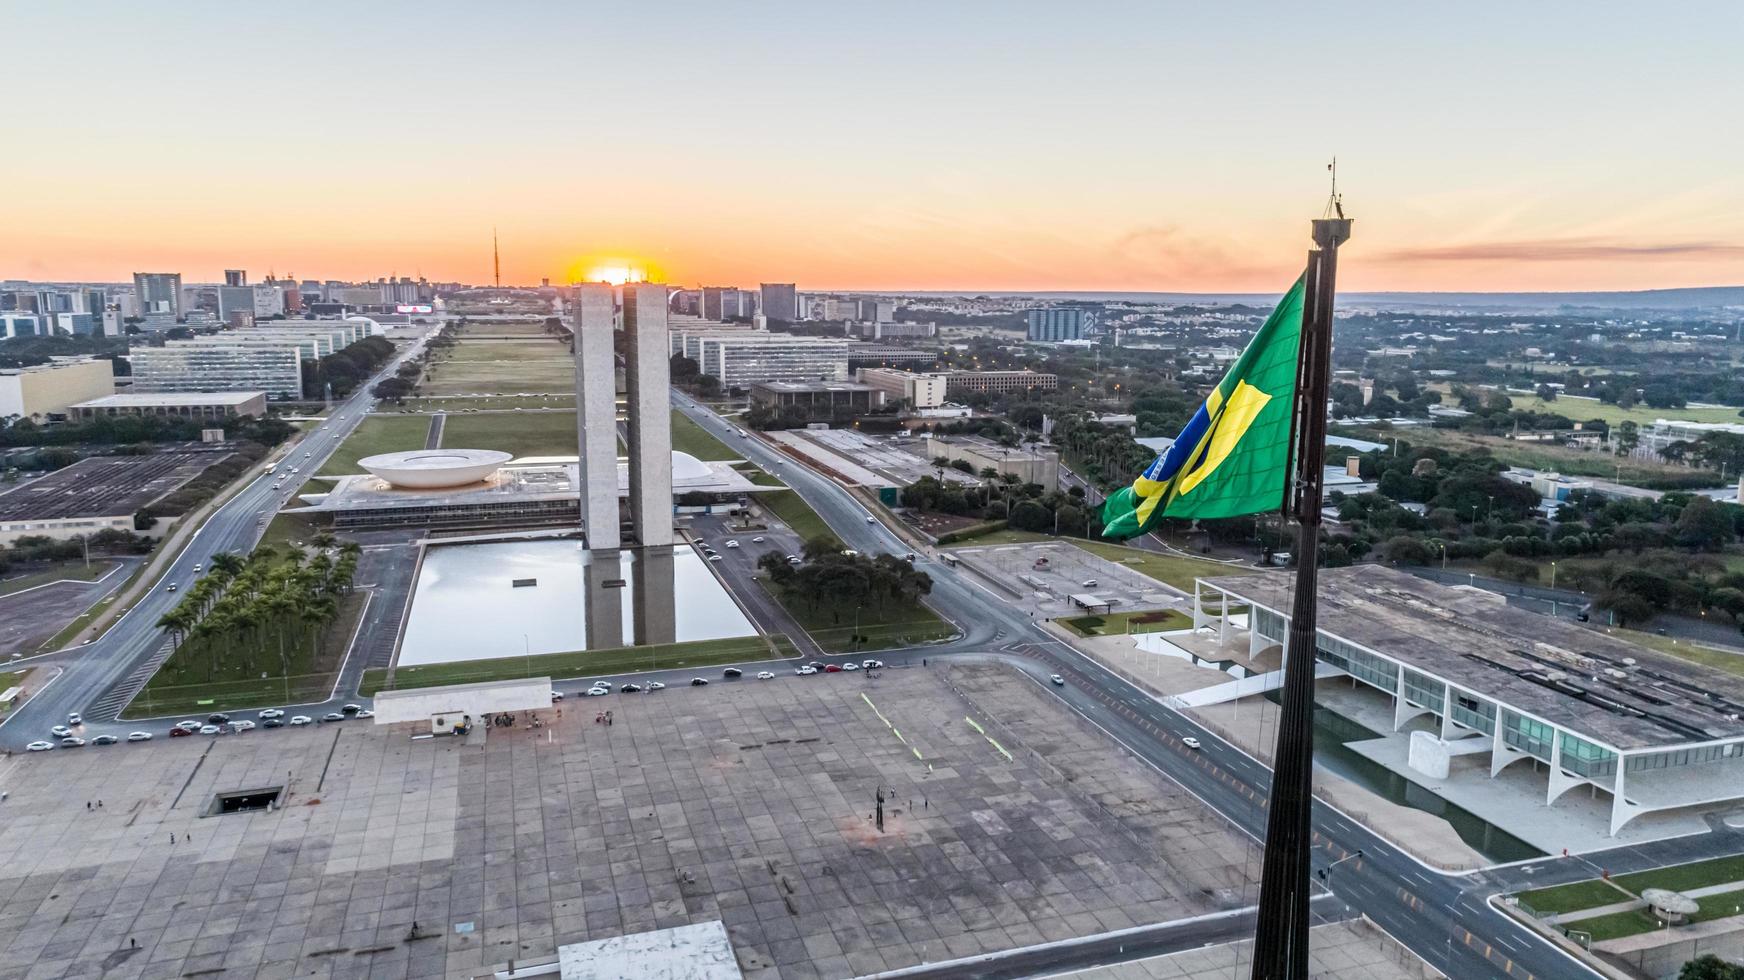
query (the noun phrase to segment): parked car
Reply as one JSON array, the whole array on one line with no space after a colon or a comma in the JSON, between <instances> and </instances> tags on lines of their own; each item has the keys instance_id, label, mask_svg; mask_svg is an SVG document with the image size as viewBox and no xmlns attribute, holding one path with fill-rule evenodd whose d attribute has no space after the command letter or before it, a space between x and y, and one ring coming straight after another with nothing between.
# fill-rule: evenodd
<instances>
[{"instance_id":1,"label":"parked car","mask_svg":"<svg viewBox=\"0 0 1744 980\"><path fill-rule=\"evenodd\" d=\"M756 536L751 540L755 543L765 543L765 536Z\"/></svg>"},{"instance_id":2,"label":"parked car","mask_svg":"<svg viewBox=\"0 0 1744 980\"><path fill-rule=\"evenodd\" d=\"M886 666L883 661L875 659L868 659L861 662L861 667L865 669L882 669Z\"/></svg>"},{"instance_id":3,"label":"parked car","mask_svg":"<svg viewBox=\"0 0 1744 980\"><path fill-rule=\"evenodd\" d=\"M858 665L851 661L841 664L841 669L846 672L856 671L860 669Z\"/></svg>"},{"instance_id":4,"label":"parked car","mask_svg":"<svg viewBox=\"0 0 1744 980\"><path fill-rule=\"evenodd\" d=\"M209 724L202 726L199 730L199 734L211 736L219 734L222 730L219 725Z\"/></svg>"},{"instance_id":5,"label":"parked car","mask_svg":"<svg viewBox=\"0 0 1744 980\"><path fill-rule=\"evenodd\" d=\"M725 547L729 549L736 549L740 547L738 540L729 540L725 543Z\"/></svg>"},{"instance_id":6,"label":"parked car","mask_svg":"<svg viewBox=\"0 0 1744 980\"><path fill-rule=\"evenodd\" d=\"M218 712L208 715L207 724L221 725L229 722L230 718L226 713Z\"/></svg>"},{"instance_id":7,"label":"parked car","mask_svg":"<svg viewBox=\"0 0 1744 980\"><path fill-rule=\"evenodd\" d=\"M700 677L696 677L691 680L690 685L694 687L699 686L706 686L709 682L705 679Z\"/></svg>"},{"instance_id":8,"label":"parked car","mask_svg":"<svg viewBox=\"0 0 1744 980\"><path fill-rule=\"evenodd\" d=\"M738 678L742 676L743 672L740 668L734 667L726 667L723 672L723 676L729 678Z\"/></svg>"},{"instance_id":9,"label":"parked car","mask_svg":"<svg viewBox=\"0 0 1744 980\"><path fill-rule=\"evenodd\" d=\"M824 667L824 672L827 673L841 672L843 668L837 664L829 664Z\"/></svg>"},{"instance_id":10,"label":"parked car","mask_svg":"<svg viewBox=\"0 0 1744 980\"><path fill-rule=\"evenodd\" d=\"M308 716L298 715L290 718L288 722L290 726L302 726L312 724L312 719Z\"/></svg>"},{"instance_id":11,"label":"parked car","mask_svg":"<svg viewBox=\"0 0 1744 980\"><path fill-rule=\"evenodd\" d=\"M121 740L117 737L109 734L101 734L89 740L92 745L111 745L116 744Z\"/></svg>"},{"instance_id":12,"label":"parked car","mask_svg":"<svg viewBox=\"0 0 1744 980\"><path fill-rule=\"evenodd\" d=\"M70 728L64 725L56 725L51 728L51 733L57 737L66 737L73 734Z\"/></svg>"},{"instance_id":13,"label":"parked car","mask_svg":"<svg viewBox=\"0 0 1744 980\"><path fill-rule=\"evenodd\" d=\"M809 665L803 665L795 670L796 675L806 676L818 673L817 669Z\"/></svg>"},{"instance_id":14,"label":"parked car","mask_svg":"<svg viewBox=\"0 0 1744 980\"><path fill-rule=\"evenodd\" d=\"M275 718L265 720L261 723L261 727L265 729L272 729L284 727L285 723L282 719Z\"/></svg>"},{"instance_id":15,"label":"parked car","mask_svg":"<svg viewBox=\"0 0 1744 980\"><path fill-rule=\"evenodd\" d=\"M785 561L791 565L797 565L802 563L802 561L798 556L792 555L787 555Z\"/></svg>"},{"instance_id":16,"label":"parked car","mask_svg":"<svg viewBox=\"0 0 1744 980\"><path fill-rule=\"evenodd\" d=\"M718 562L724 559L719 553L711 553L706 556L706 560L710 562Z\"/></svg>"},{"instance_id":17,"label":"parked car","mask_svg":"<svg viewBox=\"0 0 1744 980\"><path fill-rule=\"evenodd\" d=\"M638 693L642 691L641 687L634 683L624 683L619 689L621 693Z\"/></svg>"},{"instance_id":18,"label":"parked car","mask_svg":"<svg viewBox=\"0 0 1744 980\"><path fill-rule=\"evenodd\" d=\"M323 721L328 722L336 722L345 720L346 716L340 712L330 712L323 716Z\"/></svg>"},{"instance_id":19,"label":"parked car","mask_svg":"<svg viewBox=\"0 0 1744 980\"><path fill-rule=\"evenodd\" d=\"M201 722L190 720L185 720L174 726L176 729L190 732L197 731L201 726Z\"/></svg>"},{"instance_id":20,"label":"parked car","mask_svg":"<svg viewBox=\"0 0 1744 980\"><path fill-rule=\"evenodd\" d=\"M54 744L46 741L39 740L30 742L26 747L27 751L36 752L53 750L55 748Z\"/></svg>"},{"instance_id":21,"label":"parked car","mask_svg":"<svg viewBox=\"0 0 1744 980\"><path fill-rule=\"evenodd\" d=\"M821 671L825 666L823 662L815 660L807 664L815 670Z\"/></svg>"},{"instance_id":22,"label":"parked car","mask_svg":"<svg viewBox=\"0 0 1744 980\"><path fill-rule=\"evenodd\" d=\"M245 731L252 730L256 727L255 722L244 719L230 722L229 725L233 731L240 733Z\"/></svg>"},{"instance_id":23,"label":"parked car","mask_svg":"<svg viewBox=\"0 0 1744 980\"><path fill-rule=\"evenodd\" d=\"M1182 744L1190 749L1197 750L1201 749L1201 743L1197 738L1190 736L1182 737Z\"/></svg>"},{"instance_id":24,"label":"parked car","mask_svg":"<svg viewBox=\"0 0 1744 980\"><path fill-rule=\"evenodd\" d=\"M560 691L553 690L551 693L551 700L553 703L560 702L564 699L564 694Z\"/></svg>"},{"instance_id":25,"label":"parked car","mask_svg":"<svg viewBox=\"0 0 1744 980\"><path fill-rule=\"evenodd\" d=\"M258 713L257 717L262 720L276 719L284 717L285 713L282 709L271 708L262 710Z\"/></svg>"},{"instance_id":26,"label":"parked car","mask_svg":"<svg viewBox=\"0 0 1744 980\"><path fill-rule=\"evenodd\" d=\"M664 689L667 686L662 682L656 681L652 681L647 683L647 691L656 691Z\"/></svg>"},{"instance_id":27,"label":"parked car","mask_svg":"<svg viewBox=\"0 0 1744 980\"><path fill-rule=\"evenodd\" d=\"M374 717L375 713L370 709L362 709L354 717L358 719L369 719Z\"/></svg>"},{"instance_id":28,"label":"parked car","mask_svg":"<svg viewBox=\"0 0 1744 980\"><path fill-rule=\"evenodd\" d=\"M197 729L193 730L185 729L176 726L169 731L169 737L175 738L191 736Z\"/></svg>"},{"instance_id":29,"label":"parked car","mask_svg":"<svg viewBox=\"0 0 1744 980\"><path fill-rule=\"evenodd\" d=\"M353 715L362 710L361 706L355 703L348 703L343 706L341 710L348 715Z\"/></svg>"},{"instance_id":30,"label":"parked car","mask_svg":"<svg viewBox=\"0 0 1744 980\"><path fill-rule=\"evenodd\" d=\"M866 524L875 524L877 519L869 514L865 519Z\"/></svg>"},{"instance_id":31,"label":"parked car","mask_svg":"<svg viewBox=\"0 0 1744 980\"><path fill-rule=\"evenodd\" d=\"M592 697L607 695L611 693L610 688L598 687L594 687L587 690L586 695Z\"/></svg>"},{"instance_id":32,"label":"parked car","mask_svg":"<svg viewBox=\"0 0 1744 980\"><path fill-rule=\"evenodd\" d=\"M758 679L763 680L773 679L776 676L773 672L765 670L760 672L756 675Z\"/></svg>"},{"instance_id":33,"label":"parked car","mask_svg":"<svg viewBox=\"0 0 1744 980\"><path fill-rule=\"evenodd\" d=\"M130 732L126 739L129 742L139 742L150 741L153 737L152 733L143 731Z\"/></svg>"},{"instance_id":34,"label":"parked car","mask_svg":"<svg viewBox=\"0 0 1744 980\"><path fill-rule=\"evenodd\" d=\"M61 739L60 744L64 747L80 747L86 744L86 740L76 736L69 736Z\"/></svg>"}]
</instances>

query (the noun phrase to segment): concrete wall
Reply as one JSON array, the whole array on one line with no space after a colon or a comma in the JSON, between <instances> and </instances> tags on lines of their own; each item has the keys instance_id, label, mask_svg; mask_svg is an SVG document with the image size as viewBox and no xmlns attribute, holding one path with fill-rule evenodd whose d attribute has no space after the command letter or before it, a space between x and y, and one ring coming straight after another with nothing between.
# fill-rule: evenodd
<instances>
[{"instance_id":1,"label":"concrete wall","mask_svg":"<svg viewBox=\"0 0 1744 980\"><path fill-rule=\"evenodd\" d=\"M70 405L114 394L113 368L108 360L92 360L24 370L16 374L0 375L0 418L12 415L28 416L66 413Z\"/></svg>"},{"instance_id":2,"label":"concrete wall","mask_svg":"<svg viewBox=\"0 0 1744 980\"><path fill-rule=\"evenodd\" d=\"M614 343L616 310L612 287L605 284L583 284L575 287L574 337L579 439L582 483L581 510L589 548L617 548L620 543L620 518L617 489L616 386Z\"/></svg>"},{"instance_id":3,"label":"concrete wall","mask_svg":"<svg viewBox=\"0 0 1744 980\"><path fill-rule=\"evenodd\" d=\"M673 543L672 498L670 377L668 347L667 286L647 283L624 285L624 322L627 343L626 372L629 448L629 499L635 543L645 547L664 547Z\"/></svg>"}]
</instances>

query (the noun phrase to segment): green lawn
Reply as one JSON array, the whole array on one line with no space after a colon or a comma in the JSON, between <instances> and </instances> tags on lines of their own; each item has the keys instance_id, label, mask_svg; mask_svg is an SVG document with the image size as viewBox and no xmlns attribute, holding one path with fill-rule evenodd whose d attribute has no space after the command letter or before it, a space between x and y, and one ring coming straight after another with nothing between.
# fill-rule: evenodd
<instances>
[{"instance_id":1,"label":"green lawn","mask_svg":"<svg viewBox=\"0 0 1744 980\"><path fill-rule=\"evenodd\" d=\"M1624 421L1632 421L1641 426L1650 425L1659 419L1682 420L1706 423L1739 422L1739 409L1728 407L1710 408L1657 409L1641 404L1629 409L1622 409L1615 405L1582 398L1562 398L1547 402L1533 395L1523 395L1510 392L1509 397L1516 410L1558 414L1577 422L1599 418L1614 427ZM1457 404L1447 394L1447 385L1436 384L1428 386L1441 392L1443 404L1453 406Z\"/></svg>"},{"instance_id":2,"label":"green lawn","mask_svg":"<svg viewBox=\"0 0 1744 980\"><path fill-rule=\"evenodd\" d=\"M426 369L424 381L420 383L420 394L429 396L483 394L498 395L545 392L574 394L575 388L574 363L556 347L557 356L531 356L497 359L444 359Z\"/></svg>"},{"instance_id":3,"label":"green lawn","mask_svg":"<svg viewBox=\"0 0 1744 980\"><path fill-rule=\"evenodd\" d=\"M1681 659L1738 675L1744 676L1744 653L1731 653L1697 644L1685 639L1625 629L1617 629L1615 635L1619 638Z\"/></svg>"},{"instance_id":4,"label":"green lawn","mask_svg":"<svg viewBox=\"0 0 1744 980\"><path fill-rule=\"evenodd\" d=\"M283 549L302 546L317 533L317 529L309 520L293 511L281 511L269 522L257 547L268 546Z\"/></svg>"},{"instance_id":5,"label":"green lawn","mask_svg":"<svg viewBox=\"0 0 1744 980\"><path fill-rule=\"evenodd\" d=\"M429 419L424 416L386 416L373 414L361 421L351 435L337 448L317 474L321 476L337 476L363 473L358 460L376 454L420 449L424 448L429 428ZM293 449L294 460L302 456Z\"/></svg>"},{"instance_id":6,"label":"green lawn","mask_svg":"<svg viewBox=\"0 0 1744 980\"><path fill-rule=\"evenodd\" d=\"M1394 436L1415 446L1430 446L1465 452L1484 449L1496 460L1511 466L1558 472L1567 475L1618 479L1632 485L1663 489L1715 486L1720 482L1717 473L1612 456L1602 452L1592 452L1550 444L1522 442L1481 434L1422 426L1399 430L1376 427L1344 426L1335 434L1350 435L1390 444Z\"/></svg>"},{"instance_id":7,"label":"green lawn","mask_svg":"<svg viewBox=\"0 0 1744 980\"><path fill-rule=\"evenodd\" d=\"M282 660L278 650L256 651L198 641L186 641L170 656L122 713L122 718L205 713L326 699L334 683L335 675L365 607L366 593L357 591L343 597L337 617L322 630L318 643L312 630L287 647Z\"/></svg>"},{"instance_id":8,"label":"green lawn","mask_svg":"<svg viewBox=\"0 0 1744 980\"><path fill-rule=\"evenodd\" d=\"M394 668L394 689L404 689L547 676L555 679L687 667L700 667L770 659L771 641L782 655L791 656L795 652L784 636L778 634L769 637L757 636L539 655L528 657L510 657ZM385 688L389 671L385 667L366 670L359 693L370 697Z\"/></svg>"},{"instance_id":9,"label":"green lawn","mask_svg":"<svg viewBox=\"0 0 1744 980\"><path fill-rule=\"evenodd\" d=\"M757 503L777 517L804 540L817 536L834 533L823 519L795 492L790 489L757 494L753 497Z\"/></svg>"},{"instance_id":10,"label":"green lawn","mask_svg":"<svg viewBox=\"0 0 1744 980\"><path fill-rule=\"evenodd\" d=\"M87 567L82 560L58 563L42 570L5 579L0 581L0 597L60 580L95 581L114 567L114 563L105 559L97 558Z\"/></svg>"},{"instance_id":11,"label":"green lawn","mask_svg":"<svg viewBox=\"0 0 1744 980\"><path fill-rule=\"evenodd\" d=\"M1744 881L1744 855L1735 855L1715 859L1634 873L1617 877L1615 882L1636 893L1647 888L1659 888L1682 891L1740 881Z\"/></svg>"},{"instance_id":12,"label":"green lawn","mask_svg":"<svg viewBox=\"0 0 1744 980\"><path fill-rule=\"evenodd\" d=\"M742 458L742 454L733 450L719 439L676 409L671 411L672 423L672 445L675 450L685 452L703 461L736 460Z\"/></svg>"},{"instance_id":13,"label":"green lawn","mask_svg":"<svg viewBox=\"0 0 1744 980\"><path fill-rule=\"evenodd\" d=\"M940 546L943 548L963 549L995 545L1019 544L1063 540L1047 534L1006 528L968 539Z\"/></svg>"},{"instance_id":14,"label":"green lawn","mask_svg":"<svg viewBox=\"0 0 1744 980\"><path fill-rule=\"evenodd\" d=\"M1099 636L1159 632L1190 628L1192 624L1192 616L1174 610L1148 612L1116 612L1059 619L1055 620L1080 636Z\"/></svg>"},{"instance_id":15,"label":"green lawn","mask_svg":"<svg viewBox=\"0 0 1744 980\"><path fill-rule=\"evenodd\" d=\"M400 405L378 407L377 412L446 412L457 414L472 410L500 410L552 408L574 410L576 403L573 395L560 393L531 395L509 395L474 397L465 396L419 397L408 398Z\"/></svg>"},{"instance_id":16,"label":"green lawn","mask_svg":"<svg viewBox=\"0 0 1744 980\"><path fill-rule=\"evenodd\" d=\"M856 610L853 605L835 606L812 603L772 586L759 577L759 582L788 612L824 650L831 652L865 651L911 646L956 636L957 630L922 603L889 603L881 607L867 605L858 609L858 624L856 628Z\"/></svg>"},{"instance_id":17,"label":"green lawn","mask_svg":"<svg viewBox=\"0 0 1744 980\"><path fill-rule=\"evenodd\" d=\"M1075 538L1059 538L1108 561L1120 563L1153 579L1191 593L1196 578L1244 574L1252 570L1242 565L1228 565L1169 554L1145 551L1101 541Z\"/></svg>"},{"instance_id":18,"label":"green lawn","mask_svg":"<svg viewBox=\"0 0 1744 980\"><path fill-rule=\"evenodd\" d=\"M554 339L533 339L464 341L452 347L436 362L440 370L441 365L502 361L519 361L557 358L573 365L569 355L567 345Z\"/></svg>"},{"instance_id":19,"label":"green lawn","mask_svg":"<svg viewBox=\"0 0 1744 980\"><path fill-rule=\"evenodd\" d=\"M1593 879L1529 891L1519 894L1518 898L1537 912L1545 914L1576 911L1630 900L1637 897L1602 879Z\"/></svg>"},{"instance_id":20,"label":"green lawn","mask_svg":"<svg viewBox=\"0 0 1744 980\"><path fill-rule=\"evenodd\" d=\"M442 441L443 447L500 450L516 456L576 456L578 451L577 413L573 411L503 412L459 415L451 414L446 418Z\"/></svg>"}]
</instances>

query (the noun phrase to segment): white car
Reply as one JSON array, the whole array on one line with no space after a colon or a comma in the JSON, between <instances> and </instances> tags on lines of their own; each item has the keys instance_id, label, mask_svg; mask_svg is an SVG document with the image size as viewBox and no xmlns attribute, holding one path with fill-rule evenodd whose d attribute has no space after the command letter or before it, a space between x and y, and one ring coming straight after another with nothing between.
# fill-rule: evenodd
<instances>
[{"instance_id":1,"label":"white car","mask_svg":"<svg viewBox=\"0 0 1744 980\"><path fill-rule=\"evenodd\" d=\"M1201 749L1201 743L1197 738L1190 736L1182 737L1182 744L1190 749L1197 750Z\"/></svg>"},{"instance_id":2,"label":"white car","mask_svg":"<svg viewBox=\"0 0 1744 980\"><path fill-rule=\"evenodd\" d=\"M810 675L818 673L817 669L808 665L804 665L795 670L796 675Z\"/></svg>"},{"instance_id":3,"label":"white car","mask_svg":"<svg viewBox=\"0 0 1744 980\"><path fill-rule=\"evenodd\" d=\"M865 518L865 522L868 524L876 524L876 518L870 515Z\"/></svg>"},{"instance_id":4,"label":"white car","mask_svg":"<svg viewBox=\"0 0 1744 980\"><path fill-rule=\"evenodd\" d=\"M785 561L791 565L798 565L802 563L802 561L798 556L792 555L787 555Z\"/></svg>"},{"instance_id":5,"label":"white car","mask_svg":"<svg viewBox=\"0 0 1744 980\"><path fill-rule=\"evenodd\" d=\"M46 741L37 740L29 743L26 747L27 751L36 752L53 750L55 748L54 744Z\"/></svg>"},{"instance_id":6,"label":"white car","mask_svg":"<svg viewBox=\"0 0 1744 980\"><path fill-rule=\"evenodd\" d=\"M359 710L354 717L361 719L373 718L374 714L373 710L367 709Z\"/></svg>"},{"instance_id":7,"label":"white car","mask_svg":"<svg viewBox=\"0 0 1744 980\"><path fill-rule=\"evenodd\" d=\"M71 729L64 725L56 725L51 728L51 733L56 736L64 738L73 735Z\"/></svg>"},{"instance_id":8,"label":"white car","mask_svg":"<svg viewBox=\"0 0 1744 980\"><path fill-rule=\"evenodd\" d=\"M883 661L875 659L869 659L861 662L861 667L865 669L882 669L886 666Z\"/></svg>"},{"instance_id":9,"label":"white car","mask_svg":"<svg viewBox=\"0 0 1744 980\"><path fill-rule=\"evenodd\" d=\"M656 691L664 689L666 685L662 682L656 681L651 681L646 686L647 691Z\"/></svg>"},{"instance_id":10,"label":"white car","mask_svg":"<svg viewBox=\"0 0 1744 980\"><path fill-rule=\"evenodd\" d=\"M186 720L178 723L174 727L185 731L196 732L201 728L201 723L191 720Z\"/></svg>"},{"instance_id":11,"label":"white car","mask_svg":"<svg viewBox=\"0 0 1744 980\"><path fill-rule=\"evenodd\" d=\"M203 563L196 563L193 567L193 572L198 573L203 570Z\"/></svg>"},{"instance_id":12,"label":"white car","mask_svg":"<svg viewBox=\"0 0 1744 980\"><path fill-rule=\"evenodd\" d=\"M602 696L610 694L611 690L605 687L593 687L586 692L586 696L593 697Z\"/></svg>"},{"instance_id":13,"label":"white car","mask_svg":"<svg viewBox=\"0 0 1744 980\"><path fill-rule=\"evenodd\" d=\"M234 720L228 723L231 728L238 733L254 729L257 724L253 721L243 719L239 720Z\"/></svg>"},{"instance_id":14,"label":"white car","mask_svg":"<svg viewBox=\"0 0 1744 980\"><path fill-rule=\"evenodd\" d=\"M708 555L706 560L710 562L717 562L723 560L723 556L717 553L712 553Z\"/></svg>"},{"instance_id":15,"label":"white car","mask_svg":"<svg viewBox=\"0 0 1744 980\"><path fill-rule=\"evenodd\" d=\"M761 536L756 536L751 540L755 543L765 543L765 537Z\"/></svg>"},{"instance_id":16,"label":"white car","mask_svg":"<svg viewBox=\"0 0 1744 980\"><path fill-rule=\"evenodd\" d=\"M736 549L740 547L738 540L729 540L725 543L725 547L729 549Z\"/></svg>"},{"instance_id":17,"label":"white car","mask_svg":"<svg viewBox=\"0 0 1744 980\"><path fill-rule=\"evenodd\" d=\"M270 708L259 712L257 717L262 720L276 719L284 717L285 713L282 709Z\"/></svg>"},{"instance_id":18,"label":"white car","mask_svg":"<svg viewBox=\"0 0 1744 980\"><path fill-rule=\"evenodd\" d=\"M70 736L61 739L61 745L68 747L79 747L85 745L86 741L82 738L75 736Z\"/></svg>"},{"instance_id":19,"label":"white car","mask_svg":"<svg viewBox=\"0 0 1744 980\"><path fill-rule=\"evenodd\" d=\"M1065 686L1065 679L1060 675L1054 674L1049 677L1051 683L1057 686Z\"/></svg>"},{"instance_id":20,"label":"white car","mask_svg":"<svg viewBox=\"0 0 1744 980\"><path fill-rule=\"evenodd\" d=\"M287 723L292 726L303 726L312 724L312 719L308 716L299 715L291 717Z\"/></svg>"},{"instance_id":21,"label":"white car","mask_svg":"<svg viewBox=\"0 0 1744 980\"><path fill-rule=\"evenodd\" d=\"M755 676L759 679L764 680L772 679L776 676L773 672L765 670L766 671L761 671Z\"/></svg>"},{"instance_id":22,"label":"white car","mask_svg":"<svg viewBox=\"0 0 1744 980\"><path fill-rule=\"evenodd\" d=\"M152 733L141 731L130 732L126 739L129 742L139 742L150 741L153 737Z\"/></svg>"},{"instance_id":23,"label":"white car","mask_svg":"<svg viewBox=\"0 0 1744 980\"><path fill-rule=\"evenodd\" d=\"M855 671L860 669L858 665L850 660L842 664L841 667L843 671Z\"/></svg>"},{"instance_id":24,"label":"white car","mask_svg":"<svg viewBox=\"0 0 1744 980\"><path fill-rule=\"evenodd\" d=\"M221 730L220 726L212 724L208 724L201 727L198 733L202 735L217 735Z\"/></svg>"}]
</instances>

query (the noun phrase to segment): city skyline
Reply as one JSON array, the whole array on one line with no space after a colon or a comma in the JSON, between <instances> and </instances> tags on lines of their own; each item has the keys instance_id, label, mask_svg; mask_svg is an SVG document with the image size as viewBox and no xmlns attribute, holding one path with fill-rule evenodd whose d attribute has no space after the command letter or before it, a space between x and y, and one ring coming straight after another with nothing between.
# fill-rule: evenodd
<instances>
[{"instance_id":1,"label":"city skyline","mask_svg":"<svg viewBox=\"0 0 1744 980\"><path fill-rule=\"evenodd\" d=\"M118 5L12 12L21 34L75 36L102 72L66 74L49 45L18 51L18 131L54 132L63 120L96 114L101 123L78 129L78 152L27 141L6 162L14 233L0 243L0 279L124 281L139 269L181 270L190 281L218 280L226 267L349 280L394 274L490 283L492 226L500 228L505 283L567 282L601 267L645 270L646 278L685 283L801 282L819 290L1278 292L1301 269L1303 219L1321 209L1331 155L1362 231L1347 261L1346 290L1623 290L1744 282L1744 187L1734 173L1744 137L1715 118L1710 94L1738 90L1744 70L1726 50L1737 8L1699 3L1678 20L1622 6L1576 21L1554 11L1481 4L1457 19L1375 5L1340 19L1278 5L1240 12L1184 8L1032 8L993 18L977 6L820 12L800 4L759 8L757 17L704 5L676 5L654 32L635 11L515 5L487 20L458 5L314 6L293 26L262 10L168 16ZM278 39L272 70L231 72L209 60L213 45L235 36ZM596 33L615 39L578 64L574 47Z\"/></svg>"}]
</instances>

